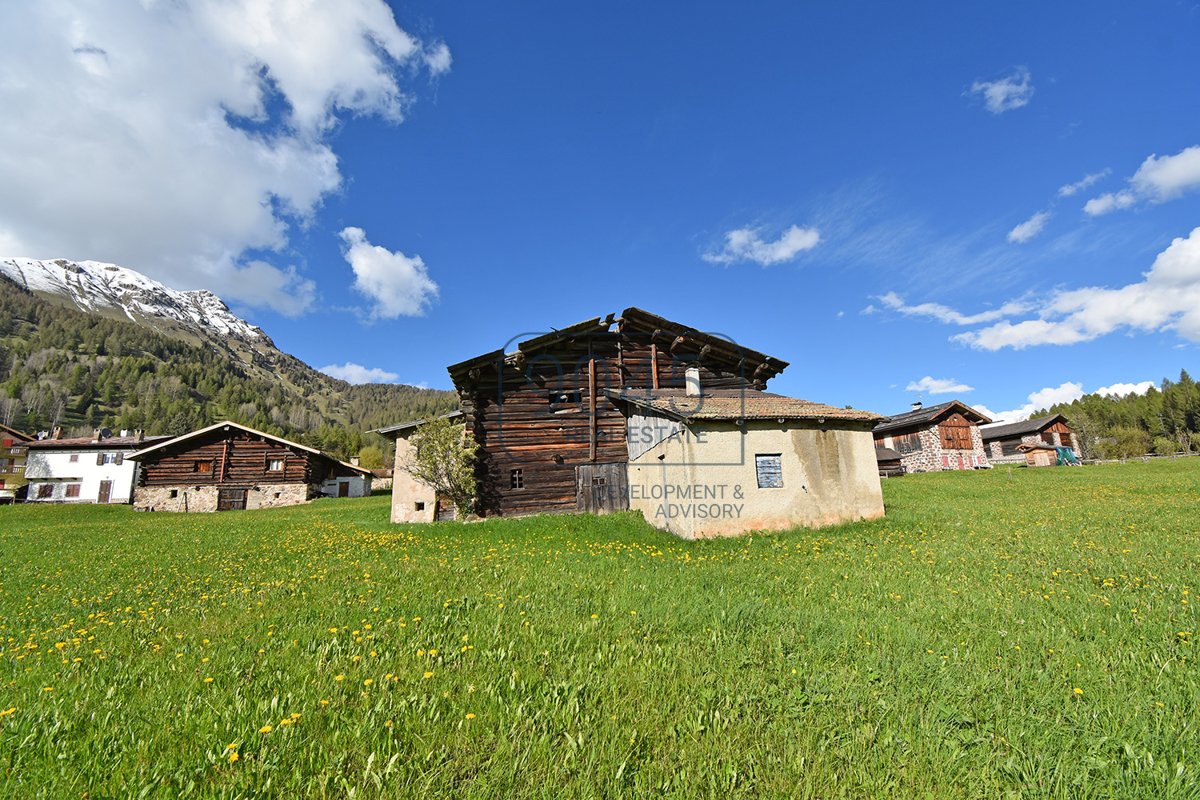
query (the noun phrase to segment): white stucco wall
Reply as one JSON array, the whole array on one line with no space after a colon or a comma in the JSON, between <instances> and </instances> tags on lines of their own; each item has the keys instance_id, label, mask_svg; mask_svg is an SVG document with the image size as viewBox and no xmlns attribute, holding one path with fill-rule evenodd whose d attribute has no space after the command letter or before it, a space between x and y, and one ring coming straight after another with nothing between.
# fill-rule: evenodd
<instances>
[{"instance_id":1,"label":"white stucco wall","mask_svg":"<svg viewBox=\"0 0 1200 800\"><path fill-rule=\"evenodd\" d=\"M752 530L776 530L827 525L884 516L884 508L872 433L866 426L834 428L801 421L782 423L772 422L747 422L743 428L731 423L694 423L629 461L630 504L652 524L688 539L740 534ZM783 486L779 488L758 488L755 455L779 454Z\"/></svg>"},{"instance_id":2,"label":"white stucco wall","mask_svg":"<svg viewBox=\"0 0 1200 800\"><path fill-rule=\"evenodd\" d=\"M371 492L371 478L367 476L358 475L351 477L341 477L328 479L319 485L321 494L327 497L339 498L339 484L345 483L349 485L347 497L357 498L369 496Z\"/></svg>"},{"instance_id":3,"label":"white stucco wall","mask_svg":"<svg viewBox=\"0 0 1200 800\"><path fill-rule=\"evenodd\" d=\"M109 503L130 503L138 464L126 457L136 449L131 448L60 450L42 450L32 447L28 452L26 474L28 484L27 502L55 502L98 503L101 481L112 481ZM97 452L111 454L122 453L122 463L96 464ZM39 485L50 484L53 488L53 496L39 499ZM80 484L80 496L67 498L66 485ZM71 456L76 456L77 460L72 463Z\"/></svg>"},{"instance_id":4,"label":"white stucco wall","mask_svg":"<svg viewBox=\"0 0 1200 800\"><path fill-rule=\"evenodd\" d=\"M412 459L414 448L408 438L415 428L405 432L396 439L396 453L392 487L391 518L392 523L418 523L435 521L437 504L436 494L432 487L415 479L405 466Z\"/></svg>"}]
</instances>

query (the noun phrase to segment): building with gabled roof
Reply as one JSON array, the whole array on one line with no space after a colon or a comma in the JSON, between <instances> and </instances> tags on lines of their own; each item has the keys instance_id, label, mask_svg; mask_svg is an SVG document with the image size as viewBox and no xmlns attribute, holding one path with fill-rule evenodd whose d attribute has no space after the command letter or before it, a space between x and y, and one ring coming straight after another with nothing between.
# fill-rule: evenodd
<instances>
[{"instance_id":1,"label":"building with gabled roof","mask_svg":"<svg viewBox=\"0 0 1200 800\"><path fill-rule=\"evenodd\" d=\"M91 436L63 438L59 427L51 433L28 443L25 476L27 483L26 502L59 503L127 504L131 502L138 471L138 464L128 459L134 452L149 445L168 440L169 436L145 437L141 431L120 431L117 436L107 429L96 429Z\"/></svg>"},{"instance_id":2,"label":"building with gabled roof","mask_svg":"<svg viewBox=\"0 0 1200 800\"><path fill-rule=\"evenodd\" d=\"M910 411L885 418L874 427L875 446L894 450L899 453L906 472L922 472L990 468L979 426L991 422L990 418L958 400L926 407L920 402L914 403Z\"/></svg>"},{"instance_id":3,"label":"building with gabled roof","mask_svg":"<svg viewBox=\"0 0 1200 800\"><path fill-rule=\"evenodd\" d=\"M317 449L227 420L141 449L127 457L141 464L133 500L136 509L154 511L203 512L276 507L303 503L318 497L362 497L371 494L371 471L339 460Z\"/></svg>"},{"instance_id":4,"label":"building with gabled roof","mask_svg":"<svg viewBox=\"0 0 1200 800\"><path fill-rule=\"evenodd\" d=\"M1069 420L1063 414L1051 414L1019 422L987 425L980 428L985 448L992 463L1034 463L1020 447L1023 444L1034 445L1041 444L1053 447L1065 446L1071 448L1077 458L1082 454L1078 436L1070 426Z\"/></svg>"},{"instance_id":5,"label":"building with gabled roof","mask_svg":"<svg viewBox=\"0 0 1200 800\"><path fill-rule=\"evenodd\" d=\"M23 497L27 480L25 475L27 459L27 445L34 437L0 423L0 503L11 503Z\"/></svg>"},{"instance_id":6,"label":"building with gabled roof","mask_svg":"<svg viewBox=\"0 0 1200 800\"><path fill-rule=\"evenodd\" d=\"M514 344L452 365L447 369L459 395L464 431L478 444L476 513L484 517L579 511L601 513L637 508L653 523L684 536L724 535L748 530L824 524L883 515L883 507L870 433L877 415L765 393L768 384L788 363L716 334L705 332L634 307L529 337ZM702 492L728 491L731 502L705 505L706 523L675 524L641 501L660 489L666 460L679 458L666 473L672 484L698 480L710 486ZM428 518L430 500L411 489L392 501L407 522L418 504ZM400 439L415 423L380 430ZM690 432L712 438L713 444L686 439ZM669 432L650 442L659 427ZM733 503L734 486L742 497Z\"/></svg>"}]
</instances>

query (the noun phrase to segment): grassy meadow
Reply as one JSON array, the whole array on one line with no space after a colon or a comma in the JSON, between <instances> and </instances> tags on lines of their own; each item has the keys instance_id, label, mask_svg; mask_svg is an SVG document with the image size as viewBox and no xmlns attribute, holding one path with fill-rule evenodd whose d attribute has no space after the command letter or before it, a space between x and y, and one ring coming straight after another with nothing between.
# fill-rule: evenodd
<instances>
[{"instance_id":1,"label":"grassy meadow","mask_svg":"<svg viewBox=\"0 0 1200 800\"><path fill-rule=\"evenodd\" d=\"M886 482L887 519L837 528L705 542L678 541L628 514L601 518L546 517L465 525L390 526L386 498L320 501L302 508L207 515L136 514L128 507L0 507L0 797L192 797L938 797L1182 798L1200 796L1200 681L1195 594L1200 580L1200 459L1096 467L911 476Z\"/></svg>"}]
</instances>

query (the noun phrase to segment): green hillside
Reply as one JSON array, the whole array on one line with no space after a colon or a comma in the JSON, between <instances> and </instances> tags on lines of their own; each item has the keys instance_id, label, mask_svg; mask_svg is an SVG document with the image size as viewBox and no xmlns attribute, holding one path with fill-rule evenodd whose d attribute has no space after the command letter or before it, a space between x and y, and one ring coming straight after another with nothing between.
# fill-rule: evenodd
<instances>
[{"instance_id":1,"label":"green hillside","mask_svg":"<svg viewBox=\"0 0 1200 800\"><path fill-rule=\"evenodd\" d=\"M270 364L254 363L232 349L224 351L169 336L134 323L85 313L48 302L0 277L0 422L34 432L59 425L69 432L86 433L99 426L115 429L143 429L149 434L178 434L227 418L270 432L295 438L346 458L367 443L382 445L380 437L364 432L395 422L443 412L457 406L453 393L400 385L353 385L325 376L290 355L276 352Z\"/></svg>"}]
</instances>

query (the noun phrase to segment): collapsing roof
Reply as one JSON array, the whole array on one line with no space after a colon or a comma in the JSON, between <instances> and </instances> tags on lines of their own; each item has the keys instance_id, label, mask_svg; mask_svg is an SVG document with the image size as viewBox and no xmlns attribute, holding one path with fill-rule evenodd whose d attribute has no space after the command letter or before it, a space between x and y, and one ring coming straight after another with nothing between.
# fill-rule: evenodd
<instances>
[{"instance_id":1,"label":"collapsing roof","mask_svg":"<svg viewBox=\"0 0 1200 800\"><path fill-rule=\"evenodd\" d=\"M1057 422L1069 425L1069 421L1062 414L1053 414L1020 422L999 424L981 427L981 433L985 442L993 440L1038 433Z\"/></svg>"}]
</instances>

